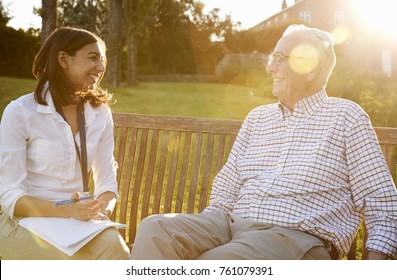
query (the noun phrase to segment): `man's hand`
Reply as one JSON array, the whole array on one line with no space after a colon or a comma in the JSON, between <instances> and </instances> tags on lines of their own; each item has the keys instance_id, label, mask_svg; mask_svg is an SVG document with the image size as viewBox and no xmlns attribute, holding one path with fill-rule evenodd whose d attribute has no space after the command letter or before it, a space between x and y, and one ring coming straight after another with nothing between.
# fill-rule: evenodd
<instances>
[{"instance_id":1,"label":"man's hand","mask_svg":"<svg viewBox=\"0 0 397 280\"><path fill-rule=\"evenodd\" d=\"M388 256L386 254L378 252L372 251L368 251L368 254L366 259L369 260L384 260L388 259Z\"/></svg>"}]
</instances>

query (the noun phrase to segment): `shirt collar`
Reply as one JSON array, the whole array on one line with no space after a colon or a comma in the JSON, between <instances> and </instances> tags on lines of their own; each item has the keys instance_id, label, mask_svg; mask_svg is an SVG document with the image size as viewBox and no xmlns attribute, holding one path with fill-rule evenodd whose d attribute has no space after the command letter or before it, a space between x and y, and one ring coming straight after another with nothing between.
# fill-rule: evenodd
<instances>
[{"instance_id":1,"label":"shirt collar","mask_svg":"<svg viewBox=\"0 0 397 280\"><path fill-rule=\"evenodd\" d=\"M42 94L44 95L45 93L45 100L47 104L47 107L46 105L38 104L37 112L39 113L48 114L52 114L55 119L59 121L63 121L63 119L57 112L51 95L49 89L48 83L47 81L43 88ZM84 103L85 120L85 124L86 128L88 126L94 121L95 117L99 112L99 111L94 109L89 102Z\"/></svg>"},{"instance_id":2,"label":"shirt collar","mask_svg":"<svg viewBox=\"0 0 397 280\"><path fill-rule=\"evenodd\" d=\"M328 96L325 89L322 89L321 91L317 93L307 97L297 102L295 105L294 111L300 112L304 114L308 117L314 114L316 110L322 106L326 101L328 97ZM280 113L280 118L282 119L291 115L292 113L289 108L284 105L281 101L278 102L278 106Z\"/></svg>"},{"instance_id":3,"label":"shirt collar","mask_svg":"<svg viewBox=\"0 0 397 280\"><path fill-rule=\"evenodd\" d=\"M57 114L56 110L52 97L50 93L48 81L47 81L43 87L43 89L41 95L44 95L45 97L45 103L46 101L47 105L38 104L37 111L39 113L48 114L52 114L54 118L58 120L62 120L62 117L58 114Z\"/></svg>"},{"instance_id":4,"label":"shirt collar","mask_svg":"<svg viewBox=\"0 0 397 280\"><path fill-rule=\"evenodd\" d=\"M308 116L310 116L314 114L316 110L322 106L325 102L328 97L326 92L324 88L321 91L313 95L307 97L301 100L296 103L295 108L298 109L298 108L302 111Z\"/></svg>"},{"instance_id":5,"label":"shirt collar","mask_svg":"<svg viewBox=\"0 0 397 280\"><path fill-rule=\"evenodd\" d=\"M279 120L281 121L285 118L290 116L291 114L291 112L288 107L284 105L281 101L280 99L279 102L277 104L279 111Z\"/></svg>"}]
</instances>

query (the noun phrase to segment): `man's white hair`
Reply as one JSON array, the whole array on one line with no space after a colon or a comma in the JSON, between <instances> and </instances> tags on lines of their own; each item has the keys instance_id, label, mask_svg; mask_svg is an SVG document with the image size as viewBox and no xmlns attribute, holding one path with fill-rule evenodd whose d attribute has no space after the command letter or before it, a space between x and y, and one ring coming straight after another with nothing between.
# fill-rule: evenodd
<instances>
[{"instance_id":1,"label":"man's white hair","mask_svg":"<svg viewBox=\"0 0 397 280\"><path fill-rule=\"evenodd\" d=\"M294 24L287 27L282 36L282 38L285 37L296 36L300 41L308 44L315 48L318 52L321 65L320 77L319 77L324 87L325 87L332 72L335 66L336 62L336 58L334 48L335 43L331 34L330 33L316 28L308 27L302 24Z\"/></svg>"}]
</instances>

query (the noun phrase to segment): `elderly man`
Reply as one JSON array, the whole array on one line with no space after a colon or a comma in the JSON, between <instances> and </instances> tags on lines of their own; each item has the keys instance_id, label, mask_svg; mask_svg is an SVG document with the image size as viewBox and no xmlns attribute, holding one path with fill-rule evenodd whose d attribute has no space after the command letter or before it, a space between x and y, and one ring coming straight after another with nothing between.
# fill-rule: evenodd
<instances>
[{"instance_id":1,"label":"elderly man","mask_svg":"<svg viewBox=\"0 0 397 280\"><path fill-rule=\"evenodd\" d=\"M361 222L364 217L368 231L367 247L369 259L384 259L397 256L397 193L368 116L357 104L347 100L328 97L325 89L330 75L335 65L335 56L332 37L329 33L301 25L291 25L284 33L269 58L267 70L274 78L273 94L279 98L278 103L258 107L251 111L242 125L227 162L214 180L209 206L200 214L155 215L144 219L140 225L132 252L131 259L340 259L347 253Z\"/></svg>"}]
</instances>

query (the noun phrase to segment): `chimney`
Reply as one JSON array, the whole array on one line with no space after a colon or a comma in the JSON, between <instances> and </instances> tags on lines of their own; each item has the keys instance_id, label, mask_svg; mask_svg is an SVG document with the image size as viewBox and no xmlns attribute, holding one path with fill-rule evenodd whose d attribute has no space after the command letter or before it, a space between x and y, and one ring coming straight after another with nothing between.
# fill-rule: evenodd
<instances>
[{"instance_id":1,"label":"chimney","mask_svg":"<svg viewBox=\"0 0 397 280\"><path fill-rule=\"evenodd\" d=\"M288 7L287 6L286 0L283 0L282 6L282 10L283 10Z\"/></svg>"}]
</instances>

